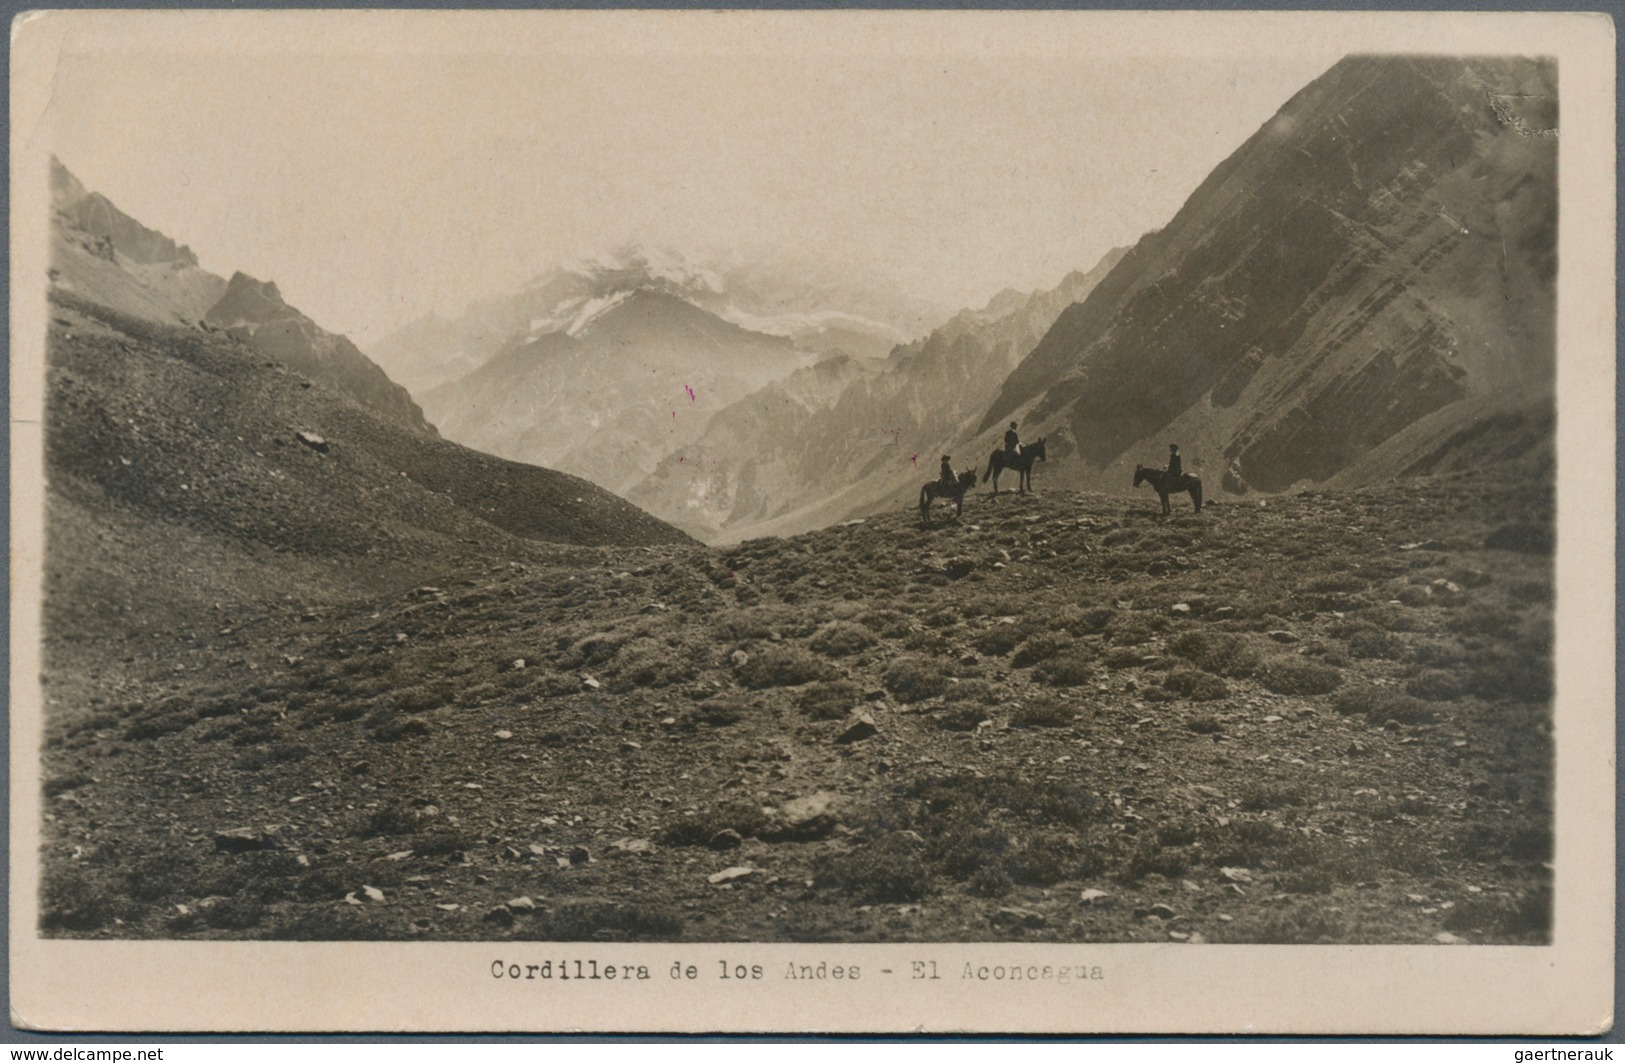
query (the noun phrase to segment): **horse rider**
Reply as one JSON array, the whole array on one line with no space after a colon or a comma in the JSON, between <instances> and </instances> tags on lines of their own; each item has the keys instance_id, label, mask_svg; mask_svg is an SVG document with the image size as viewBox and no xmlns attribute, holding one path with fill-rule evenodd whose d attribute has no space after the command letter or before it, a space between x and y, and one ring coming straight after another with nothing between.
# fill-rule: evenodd
<instances>
[{"instance_id":1,"label":"horse rider","mask_svg":"<svg viewBox=\"0 0 1625 1063\"><path fill-rule=\"evenodd\" d=\"M1017 429L1017 422L1012 421L1004 436L1004 451L1007 459L1013 459L1019 456L1021 451Z\"/></svg>"},{"instance_id":2,"label":"horse rider","mask_svg":"<svg viewBox=\"0 0 1625 1063\"><path fill-rule=\"evenodd\" d=\"M1183 485L1183 479L1182 462L1177 444L1169 443L1169 459L1166 473L1170 486L1177 487Z\"/></svg>"},{"instance_id":3,"label":"horse rider","mask_svg":"<svg viewBox=\"0 0 1625 1063\"><path fill-rule=\"evenodd\" d=\"M939 481L944 487L951 488L956 484L956 475L950 463L950 455L943 455L941 459L941 464Z\"/></svg>"}]
</instances>

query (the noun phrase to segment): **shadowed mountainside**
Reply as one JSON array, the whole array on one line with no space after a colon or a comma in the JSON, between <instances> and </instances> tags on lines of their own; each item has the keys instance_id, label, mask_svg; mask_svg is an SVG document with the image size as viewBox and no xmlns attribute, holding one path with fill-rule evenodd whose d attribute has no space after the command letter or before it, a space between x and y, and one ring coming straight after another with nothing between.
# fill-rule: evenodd
<instances>
[{"instance_id":1,"label":"shadowed mountainside","mask_svg":"<svg viewBox=\"0 0 1625 1063\"><path fill-rule=\"evenodd\" d=\"M411 429L274 362L229 335L150 323L57 292L49 337L47 631L51 643L116 653L120 643L168 631L177 617L194 626L213 606L246 602L277 611L289 600L348 600L432 577L471 559L530 556L541 542L572 544L655 544L687 541L683 534L580 479L480 454Z\"/></svg>"},{"instance_id":2,"label":"shadowed mountainside","mask_svg":"<svg viewBox=\"0 0 1625 1063\"><path fill-rule=\"evenodd\" d=\"M883 365L871 367L844 361L822 363L746 397L720 413L701 437L665 459L652 475L627 492L629 498L707 541L734 541L754 535L795 533L851 515L890 508L937 468L937 456L968 429L987 398L1068 306L1083 298L1124 254L1116 249L1088 272L1076 271L1051 290L1026 293L1003 291L980 310L966 309L922 339L895 349ZM963 468L976 462L975 446L957 458Z\"/></svg>"},{"instance_id":3,"label":"shadowed mountainside","mask_svg":"<svg viewBox=\"0 0 1625 1063\"><path fill-rule=\"evenodd\" d=\"M1144 238L1083 303L1068 310L1010 378L980 424L984 432L1017 415L1031 434L1049 433L1067 466L1052 471L1058 483L1100 485L1121 483L1137 460L1161 463L1169 440L1181 442L1187 470L1204 472L1211 489L1272 491L1332 477L1393 436L1441 410L1485 396L1522 394L1526 401L1485 430L1508 424L1515 436L1531 436L1550 419L1554 358L1556 75L1551 63L1525 59L1353 57L1305 88L1204 182L1165 228Z\"/></svg>"}]
</instances>

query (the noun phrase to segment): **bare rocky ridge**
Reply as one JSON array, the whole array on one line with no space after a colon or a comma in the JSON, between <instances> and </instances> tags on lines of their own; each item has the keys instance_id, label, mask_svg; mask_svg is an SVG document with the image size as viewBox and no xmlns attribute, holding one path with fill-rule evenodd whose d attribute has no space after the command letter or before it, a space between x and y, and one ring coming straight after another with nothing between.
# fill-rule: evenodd
<instances>
[{"instance_id":1,"label":"bare rocky ridge","mask_svg":"<svg viewBox=\"0 0 1625 1063\"><path fill-rule=\"evenodd\" d=\"M284 302L274 283L263 283L238 272L229 282L199 267L194 252L123 213L104 196L87 190L67 168L53 158L51 167L52 215L51 288L106 308L158 323L224 328L278 362L345 393L378 412L422 432L434 432L411 397L345 337L328 332Z\"/></svg>"},{"instance_id":2,"label":"bare rocky ridge","mask_svg":"<svg viewBox=\"0 0 1625 1063\"><path fill-rule=\"evenodd\" d=\"M1524 395L1520 426L1549 421L1554 358L1556 90L1552 65L1532 60L1357 57L1344 60L1304 90L1204 182L1165 228L1144 238L1084 302L1068 311L1010 378L980 424L985 432L1014 415L1056 439L1056 482L1097 486L1120 483L1137 461L1161 463L1168 439L1181 442L1188 471L1197 465L1213 490L1266 492L1330 478L1391 437L1439 410L1488 395Z\"/></svg>"},{"instance_id":3,"label":"bare rocky ridge","mask_svg":"<svg viewBox=\"0 0 1625 1063\"><path fill-rule=\"evenodd\" d=\"M263 354L299 372L329 385L382 414L427 434L435 432L405 389L395 383L344 336L327 332L302 313L286 304L274 283L260 282L240 272L234 274L221 298L206 312L204 323L226 331Z\"/></svg>"}]
</instances>

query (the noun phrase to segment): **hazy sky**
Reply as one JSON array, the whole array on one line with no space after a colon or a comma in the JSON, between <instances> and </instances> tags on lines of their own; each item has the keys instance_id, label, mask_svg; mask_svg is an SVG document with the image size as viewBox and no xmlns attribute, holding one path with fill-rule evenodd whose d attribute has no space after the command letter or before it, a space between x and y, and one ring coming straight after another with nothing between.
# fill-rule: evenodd
<instances>
[{"instance_id":1,"label":"hazy sky","mask_svg":"<svg viewBox=\"0 0 1625 1063\"><path fill-rule=\"evenodd\" d=\"M384 17L327 23L229 14L189 21L100 22L66 37L38 133L83 182L143 222L194 248L205 268L275 280L291 304L365 345L428 309L455 314L468 300L508 290L551 264L634 240L691 251L779 246L881 270L907 290L950 307L980 304L1002 287L1043 287L1167 221L1204 176L1343 51L1334 33L1293 50L1231 34L1191 33L1170 43L1168 23L1147 17L1108 32L1085 17L799 16L560 14L413 23Z\"/></svg>"}]
</instances>

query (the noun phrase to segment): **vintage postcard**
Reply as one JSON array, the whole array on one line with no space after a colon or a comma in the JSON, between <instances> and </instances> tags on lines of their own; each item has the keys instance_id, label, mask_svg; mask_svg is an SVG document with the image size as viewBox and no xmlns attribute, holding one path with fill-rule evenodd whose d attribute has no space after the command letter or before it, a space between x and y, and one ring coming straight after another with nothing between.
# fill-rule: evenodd
<instances>
[{"instance_id":1,"label":"vintage postcard","mask_svg":"<svg viewBox=\"0 0 1625 1063\"><path fill-rule=\"evenodd\" d=\"M1590 1034L1613 1023L1614 26L1603 15L996 12L35 12L12 24L11 1011L18 1027L70 1031L481 1031Z\"/></svg>"}]
</instances>

